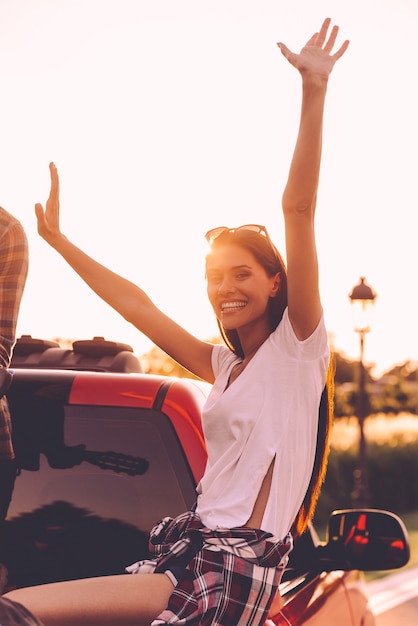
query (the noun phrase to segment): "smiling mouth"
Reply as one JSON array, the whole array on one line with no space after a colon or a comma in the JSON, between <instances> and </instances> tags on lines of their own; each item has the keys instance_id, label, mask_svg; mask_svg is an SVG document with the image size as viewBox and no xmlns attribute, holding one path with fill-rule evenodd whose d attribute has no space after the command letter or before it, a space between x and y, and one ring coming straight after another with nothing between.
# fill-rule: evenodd
<instances>
[{"instance_id":1,"label":"smiling mouth","mask_svg":"<svg viewBox=\"0 0 418 626\"><path fill-rule=\"evenodd\" d=\"M247 304L247 302L243 301L231 301L233 302L228 302L222 303L221 308L222 313L234 312L235 311L242 310Z\"/></svg>"}]
</instances>

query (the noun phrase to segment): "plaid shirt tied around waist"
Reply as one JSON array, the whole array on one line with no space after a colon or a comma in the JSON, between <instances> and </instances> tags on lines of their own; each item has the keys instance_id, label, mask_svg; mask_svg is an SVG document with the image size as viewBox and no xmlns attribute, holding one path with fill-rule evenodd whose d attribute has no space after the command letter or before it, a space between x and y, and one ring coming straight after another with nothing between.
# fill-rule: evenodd
<instances>
[{"instance_id":1,"label":"plaid shirt tied around waist","mask_svg":"<svg viewBox=\"0 0 418 626\"><path fill-rule=\"evenodd\" d=\"M196 513L189 511L174 519L166 517L151 530L149 545L151 559L138 562L125 569L130 573L167 573L175 586L167 608L152 622L152 626L168 624L195 626L257 626L263 624L277 591L283 571L288 561L288 555L294 545L290 534L280 541L271 534L260 530L243 527L229 529L221 527L212 530L205 527Z\"/></svg>"}]
</instances>

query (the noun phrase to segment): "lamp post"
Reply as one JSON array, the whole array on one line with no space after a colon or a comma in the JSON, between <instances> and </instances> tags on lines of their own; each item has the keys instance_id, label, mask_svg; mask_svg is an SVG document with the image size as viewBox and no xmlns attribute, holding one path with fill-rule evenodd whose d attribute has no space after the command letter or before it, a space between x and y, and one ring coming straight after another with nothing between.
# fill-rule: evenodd
<instances>
[{"instance_id":1,"label":"lamp post","mask_svg":"<svg viewBox=\"0 0 418 626\"><path fill-rule=\"evenodd\" d=\"M357 416L359 428L359 440L358 463L354 476L355 483L353 496L357 506L361 508L367 507L369 502L369 496L366 451L366 441L364 431L364 424L366 417L365 374L364 359L364 343L366 333L370 331L370 316L375 300L377 296L373 289L365 283L365 278L361 277L359 282L352 290L349 296L353 308L354 326L354 330L359 334L360 344L359 373L357 401Z\"/></svg>"}]
</instances>

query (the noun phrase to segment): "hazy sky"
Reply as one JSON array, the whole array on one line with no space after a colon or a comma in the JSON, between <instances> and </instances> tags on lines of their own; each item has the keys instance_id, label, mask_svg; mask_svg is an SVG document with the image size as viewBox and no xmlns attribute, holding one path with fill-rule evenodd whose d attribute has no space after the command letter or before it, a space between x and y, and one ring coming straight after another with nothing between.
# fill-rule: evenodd
<instances>
[{"instance_id":1,"label":"hazy sky","mask_svg":"<svg viewBox=\"0 0 418 626\"><path fill-rule=\"evenodd\" d=\"M335 346L353 359L359 356L348 293L363 275L378 293L371 332L367 335L365 357L381 370L407 359L418 360L417 245L417 163L418 127L417 52L418 0L75 0L0 0L0 204L23 221L30 243L30 270L17 333L36 337L89 338L95 335L130 343L139 355L152 344L96 297L37 234L33 206L36 201L44 202L49 188L48 162L54 160L61 175L62 229L71 239L99 260L143 287L163 310L201 338L209 338L218 332L206 295L204 277L205 233L210 227L254 222L266 225L278 246L283 250L283 225L280 204L298 126L301 78L280 53L275 43L280 40L298 50L329 15L341 28L340 39L350 38L350 48L334 69L329 85L324 134L324 151L317 210L317 231L322 299Z\"/></svg>"}]
</instances>

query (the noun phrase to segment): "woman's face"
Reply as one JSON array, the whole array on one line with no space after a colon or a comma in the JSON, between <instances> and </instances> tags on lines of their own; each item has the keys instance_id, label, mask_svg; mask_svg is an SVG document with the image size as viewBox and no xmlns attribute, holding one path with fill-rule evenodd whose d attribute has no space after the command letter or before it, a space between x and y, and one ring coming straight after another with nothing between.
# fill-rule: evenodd
<instances>
[{"instance_id":1,"label":"woman's face","mask_svg":"<svg viewBox=\"0 0 418 626\"><path fill-rule=\"evenodd\" d=\"M267 305L270 297L276 295L279 285L279 276L270 277L262 266L248 250L238 245L226 244L216 248L207 256L206 263L207 291L210 302L218 319L226 330L241 329L250 324L260 321L268 325Z\"/></svg>"}]
</instances>

